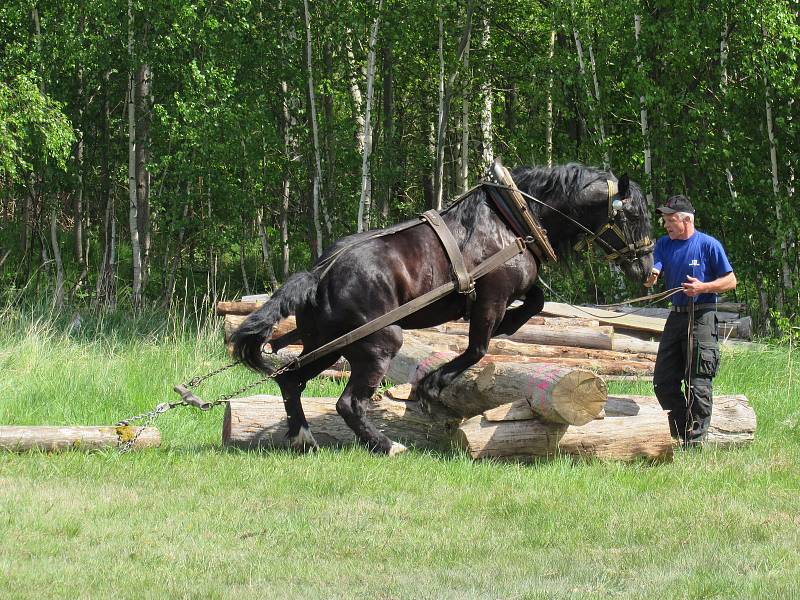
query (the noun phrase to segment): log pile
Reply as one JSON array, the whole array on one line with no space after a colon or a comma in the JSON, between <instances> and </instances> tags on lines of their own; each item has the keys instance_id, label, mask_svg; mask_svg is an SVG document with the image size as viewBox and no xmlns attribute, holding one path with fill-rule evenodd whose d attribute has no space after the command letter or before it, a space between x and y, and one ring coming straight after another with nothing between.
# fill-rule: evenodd
<instances>
[{"instance_id":1,"label":"log pile","mask_svg":"<svg viewBox=\"0 0 800 600\"><path fill-rule=\"evenodd\" d=\"M653 397L607 396L606 380L615 377L646 377L652 374L658 342L665 319L589 308L590 315L581 314L567 306L548 302L542 315L533 318L514 335L492 339L487 356L455 379L425 411L414 398L414 386L427 374L465 350L469 323L451 323L427 329L404 332L404 345L391 364L387 378L398 385L371 402L367 414L392 439L412 447L439 450L455 444L475 459L529 461L561 454L607 460L669 460L674 452L666 417ZM284 447L287 420L280 399L262 396L231 401L226 410L223 443L241 447ZM723 396L716 398L709 442L735 446L753 440L756 417L744 396ZM317 442L324 447L353 443L353 435L335 411L336 399L304 398L304 409ZM249 298L255 302L219 304L218 311L225 316L226 338L257 305L258 298ZM284 335L294 327L293 320L279 323L274 336ZM287 347L282 353L296 352L301 348Z\"/></svg>"}]
</instances>

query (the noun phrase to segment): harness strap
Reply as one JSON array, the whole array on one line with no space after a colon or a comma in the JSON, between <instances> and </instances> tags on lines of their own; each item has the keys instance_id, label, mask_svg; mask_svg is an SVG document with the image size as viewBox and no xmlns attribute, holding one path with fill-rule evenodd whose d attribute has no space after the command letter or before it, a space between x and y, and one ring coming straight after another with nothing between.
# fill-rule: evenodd
<instances>
[{"instance_id":1,"label":"harness strap","mask_svg":"<svg viewBox=\"0 0 800 600\"><path fill-rule=\"evenodd\" d=\"M399 321L408 316L442 298L458 288L458 283L449 282L430 291L339 337L310 352L299 357L293 364L293 368L299 368ZM476 280L499 267L509 260L525 251L526 246L524 240L517 238L514 242L505 247L477 266L469 274L471 279Z\"/></svg>"},{"instance_id":2,"label":"harness strap","mask_svg":"<svg viewBox=\"0 0 800 600\"><path fill-rule=\"evenodd\" d=\"M521 221L526 232L524 237L531 236L542 253L548 261L557 262L557 257L547 237L546 232L540 225L536 216L532 214L527 203L518 189L508 169L501 164L499 160L495 160L489 168L490 176L500 184L500 194L506 199L508 207L515 213L517 223Z\"/></svg>"},{"instance_id":3,"label":"harness strap","mask_svg":"<svg viewBox=\"0 0 800 600\"><path fill-rule=\"evenodd\" d=\"M460 294L469 294L474 301L475 292L474 285L474 281L468 272L461 252L455 239L450 230L437 211L433 210L429 210L421 215L421 218L429 224L440 240L445 250L450 262L457 281L457 289Z\"/></svg>"}]
</instances>

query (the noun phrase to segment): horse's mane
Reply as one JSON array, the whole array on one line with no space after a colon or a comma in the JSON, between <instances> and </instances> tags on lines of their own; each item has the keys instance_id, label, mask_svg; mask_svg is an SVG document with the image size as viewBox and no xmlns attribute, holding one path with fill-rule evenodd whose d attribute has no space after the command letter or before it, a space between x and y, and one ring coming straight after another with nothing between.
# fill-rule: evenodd
<instances>
[{"instance_id":1,"label":"horse's mane","mask_svg":"<svg viewBox=\"0 0 800 600\"><path fill-rule=\"evenodd\" d=\"M617 180L616 176L609 171L576 163L570 163L553 167L517 167L512 174L515 183L521 190L534 196L543 202L574 218L578 218L586 207L581 194L586 188L596 181ZM638 185L631 180L629 194L630 201L626 226L631 234L631 239L638 239L650 233L650 219L646 200ZM576 236L560 239L557 250L559 254L570 253ZM536 203L531 203L531 209L541 218L545 207Z\"/></svg>"}]
</instances>

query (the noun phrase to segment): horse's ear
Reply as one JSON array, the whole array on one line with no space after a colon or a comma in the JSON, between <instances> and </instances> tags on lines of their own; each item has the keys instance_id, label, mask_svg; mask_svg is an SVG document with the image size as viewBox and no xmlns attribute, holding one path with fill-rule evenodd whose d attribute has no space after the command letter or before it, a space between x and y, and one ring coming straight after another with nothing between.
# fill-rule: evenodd
<instances>
[{"instance_id":1,"label":"horse's ear","mask_svg":"<svg viewBox=\"0 0 800 600\"><path fill-rule=\"evenodd\" d=\"M618 181L618 193L620 198L628 198L630 194L630 180L627 174L623 174L621 178Z\"/></svg>"}]
</instances>

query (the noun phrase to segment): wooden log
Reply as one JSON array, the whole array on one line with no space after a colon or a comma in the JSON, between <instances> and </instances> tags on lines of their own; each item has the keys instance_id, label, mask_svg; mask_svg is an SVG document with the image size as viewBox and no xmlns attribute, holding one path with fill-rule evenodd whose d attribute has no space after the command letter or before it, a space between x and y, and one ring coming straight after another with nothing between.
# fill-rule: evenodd
<instances>
[{"instance_id":1,"label":"wooden log","mask_svg":"<svg viewBox=\"0 0 800 600\"><path fill-rule=\"evenodd\" d=\"M249 302L219 301L216 306L216 315L235 315L244 316L248 315L264 303L262 302Z\"/></svg>"},{"instance_id":2,"label":"wooden log","mask_svg":"<svg viewBox=\"0 0 800 600\"><path fill-rule=\"evenodd\" d=\"M601 412L607 396L606 384L598 375L583 369L573 369L537 362L527 364L514 362L490 362L482 361L460 375L442 391L438 401L462 416L470 417L514 400L525 399L542 419L558 423L582 424L591 421ZM388 378L397 383L416 383L429 372L456 356L451 352L431 352L429 347L412 339L407 340L391 364L387 374Z\"/></svg>"},{"instance_id":3,"label":"wooden log","mask_svg":"<svg viewBox=\"0 0 800 600\"><path fill-rule=\"evenodd\" d=\"M507 355L519 357L528 357L566 359L588 359L596 361L601 373L605 373L604 365L608 365L612 372L651 372L655 361L655 355L648 353L628 353L609 350L521 343L510 340L496 338L489 341L489 353L493 355ZM408 330L404 334L406 339L412 338L431 347L435 350L450 350L463 353L469 343L466 336L441 333L433 329ZM628 363L632 366L629 370L623 366ZM586 362L587 368L591 369L590 362Z\"/></svg>"},{"instance_id":4,"label":"wooden log","mask_svg":"<svg viewBox=\"0 0 800 600\"><path fill-rule=\"evenodd\" d=\"M549 327L558 328L585 327L595 328L600 327L600 323L597 319L587 318L555 317L535 315L527 321L527 325L544 325Z\"/></svg>"},{"instance_id":5,"label":"wooden log","mask_svg":"<svg viewBox=\"0 0 800 600\"><path fill-rule=\"evenodd\" d=\"M647 354L656 355L658 351L659 342L639 339L634 336L622 334L615 332L612 344L612 349L617 352L636 354Z\"/></svg>"},{"instance_id":6,"label":"wooden log","mask_svg":"<svg viewBox=\"0 0 800 600\"><path fill-rule=\"evenodd\" d=\"M225 314L223 322L224 332L224 342L227 343L230 339L233 333L243 322L247 317L247 315ZM296 321L294 316L289 316L278 323L274 329L271 337L276 338L288 333L296 328Z\"/></svg>"},{"instance_id":7,"label":"wooden log","mask_svg":"<svg viewBox=\"0 0 800 600\"><path fill-rule=\"evenodd\" d=\"M523 325L518 331L509 336L499 336L517 342L537 344L566 346L612 350L613 327L608 326L588 327L552 327L545 325ZM468 335L469 323L452 322L433 328L440 332L461 335Z\"/></svg>"},{"instance_id":8,"label":"wooden log","mask_svg":"<svg viewBox=\"0 0 800 600\"><path fill-rule=\"evenodd\" d=\"M438 404L432 405L429 413L421 410L417 402L394 400L384 396L378 400L370 402L367 407L367 414L374 424L392 439L410 447L441 450L449 447L451 438L460 421L459 417ZM276 396L261 395L232 400L226 406L223 424L223 445L244 448L280 448L289 446L286 437L288 425L282 399ZM303 398L303 409L315 439L321 447L337 447L351 444L356 440L353 433L335 410L336 398Z\"/></svg>"},{"instance_id":9,"label":"wooden log","mask_svg":"<svg viewBox=\"0 0 800 600\"><path fill-rule=\"evenodd\" d=\"M564 454L585 458L627 461L642 459L657 461L671 460L673 453L673 444L665 414L652 411L641 411L638 415L595 420L580 426L546 423L537 419L515 420L491 420L484 415L478 415L461 423L455 435L455 442L474 459L494 459L527 462L542 458Z\"/></svg>"},{"instance_id":10,"label":"wooden log","mask_svg":"<svg viewBox=\"0 0 800 600\"><path fill-rule=\"evenodd\" d=\"M591 307L578 307L562 303L546 302L541 314L548 316L589 318L597 319L602 324L650 332L658 334L663 331L664 319L642 316L636 314L624 315L614 311Z\"/></svg>"},{"instance_id":11,"label":"wooden log","mask_svg":"<svg viewBox=\"0 0 800 600\"><path fill-rule=\"evenodd\" d=\"M92 450L115 446L128 441L141 431L131 449L139 449L160 446L160 433L158 429L150 427L145 428L129 426L0 426L0 449L15 452L33 450L55 451L70 450Z\"/></svg>"},{"instance_id":12,"label":"wooden log","mask_svg":"<svg viewBox=\"0 0 800 600\"><path fill-rule=\"evenodd\" d=\"M715 445L728 447L742 445L753 441L755 434L757 422L755 413L746 396L742 395L715 395L707 442ZM645 411L662 413L661 408L655 396L621 395L609 396L605 409L606 416L626 416L635 415Z\"/></svg>"}]
</instances>

